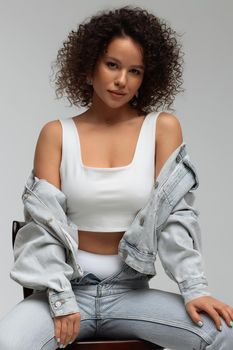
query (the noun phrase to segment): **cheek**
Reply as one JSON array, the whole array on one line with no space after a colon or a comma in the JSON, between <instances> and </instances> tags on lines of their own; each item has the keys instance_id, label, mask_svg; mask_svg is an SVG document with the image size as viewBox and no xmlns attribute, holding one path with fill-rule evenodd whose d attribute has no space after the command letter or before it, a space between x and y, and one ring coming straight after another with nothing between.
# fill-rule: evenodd
<instances>
[{"instance_id":1,"label":"cheek","mask_svg":"<svg viewBox=\"0 0 233 350\"><path fill-rule=\"evenodd\" d=\"M98 71L96 75L96 77L99 81L106 82L107 82L112 79L113 75L109 70L103 67L101 67Z\"/></svg>"},{"instance_id":2,"label":"cheek","mask_svg":"<svg viewBox=\"0 0 233 350\"><path fill-rule=\"evenodd\" d=\"M103 67L102 72L103 76L106 80L109 79L114 79L115 75L116 75L116 71L112 70L111 70L107 67Z\"/></svg>"},{"instance_id":3,"label":"cheek","mask_svg":"<svg viewBox=\"0 0 233 350\"><path fill-rule=\"evenodd\" d=\"M135 78L132 82L131 80L131 86L132 90L136 90L134 89L138 90L140 87L142 83L142 79L140 78L136 79Z\"/></svg>"}]
</instances>

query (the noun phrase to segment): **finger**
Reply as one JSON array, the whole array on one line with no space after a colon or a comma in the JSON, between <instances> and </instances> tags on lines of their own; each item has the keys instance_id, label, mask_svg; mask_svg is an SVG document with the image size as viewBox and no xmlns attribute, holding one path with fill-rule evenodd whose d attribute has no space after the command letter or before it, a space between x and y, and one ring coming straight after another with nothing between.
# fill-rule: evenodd
<instances>
[{"instance_id":1,"label":"finger","mask_svg":"<svg viewBox=\"0 0 233 350\"><path fill-rule=\"evenodd\" d=\"M216 308L216 309L223 318L229 327L233 327L233 323L232 319L233 320L231 308L230 309L227 305L225 308Z\"/></svg>"},{"instance_id":2,"label":"finger","mask_svg":"<svg viewBox=\"0 0 233 350\"><path fill-rule=\"evenodd\" d=\"M226 307L225 308L229 315L232 321L233 319L233 308L230 306L226 304Z\"/></svg>"},{"instance_id":3,"label":"finger","mask_svg":"<svg viewBox=\"0 0 233 350\"><path fill-rule=\"evenodd\" d=\"M190 305L187 309L188 312L191 318L194 322L195 323L199 325L200 326L204 325L203 324L203 322L199 314L196 309L193 305Z\"/></svg>"},{"instance_id":4,"label":"finger","mask_svg":"<svg viewBox=\"0 0 233 350\"><path fill-rule=\"evenodd\" d=\"M67 332L67 321L64 317L64 319L61 319L61 334L60 341L61 345L65 345L66 336Z\"/></svg>"},{"instance_id":5,"label":"finger","mask_svg":"<svg viewBox=\"0 0 233 350\"><path fill-rule=\"evenodd\" d=\"M229 326L233 327L233 308L228 305L227 305L226 309L228 312L230 316L231 320L231 325Z\"/></svg>"},{"instance_id":6,"label":"finger","mask_svg":"<svg viewBox=\"0 0 233 350\"><path fill-rule=\"evenodd\" d=\"M66 334L65 343L63 343L66 347L71 340L72 340L73 334L73 319L68 317L67 320L68 320L67 325L67 330Z\"/></svg>"},{"instance_id":7,"label":"finger","mask_svg":"<svg viewBox=\"0 0 233 350\"><path fill-rule=\"evenodd\" d=\"M78 335L80 331L80 318L76 318L74 322L73 329L73 336L70 342L74 342L78 336Z\"/></svg>"},{"instance_id":8,"label":"finger","mask_svg":"<svg viewBox=\"0 0 233 350\"><path fill-rule=\"evenodd\" d=\"M61 326L61 321L58 319L54 318L54 323L55 333L55 337L57 342L60 342Z\"/></svg>"},{"instance_id":9,"label":"finger","mask_svg":"<svg viewBox=\"0 0 233 350\"><path fill-rule=\"evenodd\" d=\"M218 330L221 331L222 329L222 324L221 319L218 313L211 305L207 304L207 306L206 304L204 308L203 306L203 311L204 311L213 319Z\"/></svg>"}]
</instances>

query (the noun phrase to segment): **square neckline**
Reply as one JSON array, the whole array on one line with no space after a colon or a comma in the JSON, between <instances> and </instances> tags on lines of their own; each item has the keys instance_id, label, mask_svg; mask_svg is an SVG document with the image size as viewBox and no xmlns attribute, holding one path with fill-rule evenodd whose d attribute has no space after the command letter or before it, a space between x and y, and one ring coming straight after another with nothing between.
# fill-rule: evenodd
<instances>
[{"instance_id":1,"label":"square neckline","mask_svg":"<svg viewBox=\"0 0 233 350\"><path fill-rule=\"evenodd\" d=\"M136 145L134 152L133 157L130 163L124 166L112 167L93 167L85 165L84 164L82 160L81 144L80 141L79 132L76 124L72 116L70 119L74 128L76 136L76 140L78 144L79 150L79 160L81 167L88 170L101 171L109 171L122 170L127 169L133 166L135 162L137 151L139 146L140 138L141 140L142 131L145 126L146 121L148 118L153 112L153 111L146 115L142 123L137 140Z\"/></svg>"}]
</instances>

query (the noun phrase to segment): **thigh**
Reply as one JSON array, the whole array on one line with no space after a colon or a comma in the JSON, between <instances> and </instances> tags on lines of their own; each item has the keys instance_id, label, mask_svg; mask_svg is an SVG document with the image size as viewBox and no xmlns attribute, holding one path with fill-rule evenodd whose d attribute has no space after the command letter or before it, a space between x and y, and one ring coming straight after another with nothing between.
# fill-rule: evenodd
<instances>
[{"instance_id":1,"label":"thigh","mask_svg":"<svg viewBox=\"0 0 233 350\"><path fill-rule=\"evenodd\" d=\"M186 311L182 297L177 294L150 288L135 290L129 290L125 292L108 295L102 298L100 303L101 319L99 322L98 333L102 336L122 338L138 338L147 340L167 348L183 350L200 349L206 348L207 344L211 344L214 340L218 331L217 331L213 321L205 314L201 314L205 325L201 328L193 322Z\"/></svg>"},{"instance_id":2,"label":"thigh","mask_svg":"<svg viewBox=\"0 0 233 350\"><path fill-rule=\"evenodd\" d=\"M57 343L54 337L54 323L50 313L46 292L37 292L22 300L22 301L17 304L0 320L0 349L15 349L17 343L17 348L26 350L33 349L37 350L41 349L52 350L57 348Z\"/></svg>"},{"instance_id":3,"label":"thigh","mask_svg":"<svg viewBox=\"0 0 233 350\"><path fill-rule=\"evenodd\" d=\"M45 292L37 292L22 300L22 301L17 304L0 320L0 349L9 350L15 349L17 344L17 349L22 350L53 350L57 349L58 345L55 339L54 325L54 321L50 314L49 305L47 295ZM80 332L78 338L81 339L89 336L92 332L95 325L93 325L93 320L83 320L80 325Z\"/></svg>"}]
</instances>

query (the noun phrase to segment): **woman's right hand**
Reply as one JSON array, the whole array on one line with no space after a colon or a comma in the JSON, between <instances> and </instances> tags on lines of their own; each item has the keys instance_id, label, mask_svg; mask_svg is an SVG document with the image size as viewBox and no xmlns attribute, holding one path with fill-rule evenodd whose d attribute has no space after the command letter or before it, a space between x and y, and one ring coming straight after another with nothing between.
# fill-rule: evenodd
<instances>
[{"instance_id":1,"label":"woman's right hand","mask_svg":"<svg viewBox=\"0 0 233 350\"><path fill-rule=\"evenodd\" d=\"M55 338L59 343L61 349L61 345L63 345L62 349L63 348L74 341L77 337L79 333L80 329L80 323L81 317L80 312L62 316L58 316L54 318L55 332Z\"/></svg>"}]
</instances>

